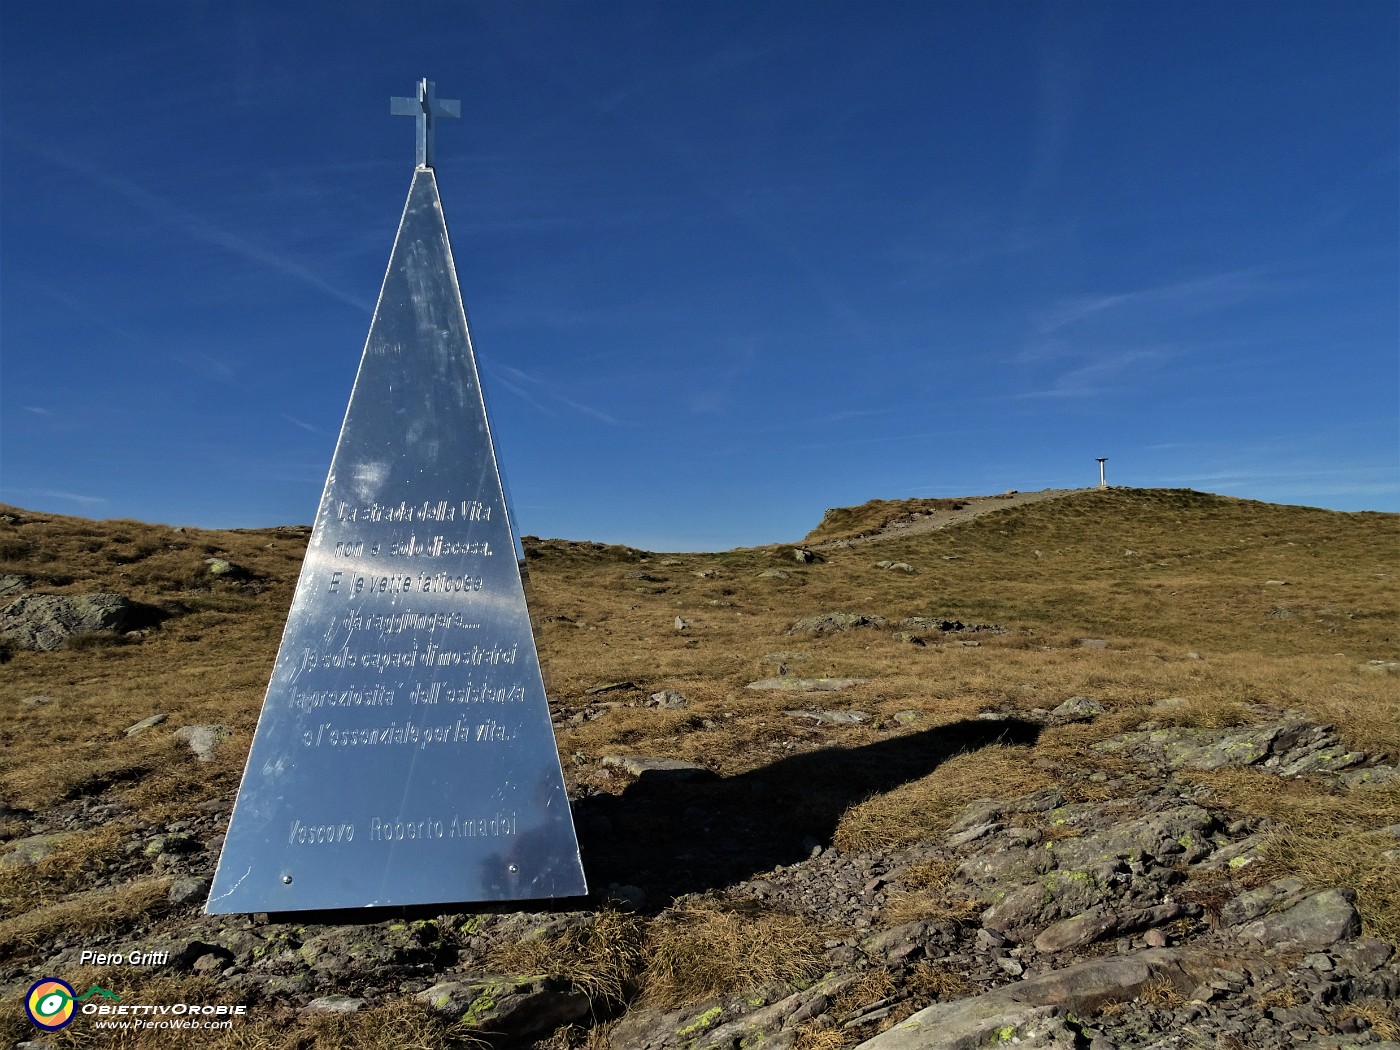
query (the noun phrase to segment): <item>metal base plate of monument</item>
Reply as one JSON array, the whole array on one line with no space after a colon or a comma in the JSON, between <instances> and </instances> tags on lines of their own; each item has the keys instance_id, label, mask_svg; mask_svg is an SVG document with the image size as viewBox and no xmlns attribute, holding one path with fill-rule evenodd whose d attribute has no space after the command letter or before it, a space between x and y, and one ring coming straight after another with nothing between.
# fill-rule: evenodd
<instances>
[{"instance_id":1,"label":"metal base plate of monument","mask_svg":"<svg viewBox=\"0 0 1400 1050\"><path fill-rule=\"evenodd\" d=\"M563 897L587 893L525 599L519 563L433 169L416 170L334 457L206 910L218 914Z\"/></svg>"}]
</instances>

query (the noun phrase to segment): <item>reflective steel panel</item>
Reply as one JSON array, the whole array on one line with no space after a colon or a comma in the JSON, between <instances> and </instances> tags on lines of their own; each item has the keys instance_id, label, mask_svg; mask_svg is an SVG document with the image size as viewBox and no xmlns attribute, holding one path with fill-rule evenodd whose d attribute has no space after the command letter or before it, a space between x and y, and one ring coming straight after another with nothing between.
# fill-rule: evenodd
<instances>
[{"instance_id":1,"label":"reflective steel panel","mask_svg":"<svg viewBox=\"0 0 1400 1050\"><path fill-rule=\"evenodd\" d=\"M543 898L584 894L586 888L551 724L508 514L434 173L419 167L414 177L326 485L207 907L209 914Z\"/></svg>"}]
</instances>

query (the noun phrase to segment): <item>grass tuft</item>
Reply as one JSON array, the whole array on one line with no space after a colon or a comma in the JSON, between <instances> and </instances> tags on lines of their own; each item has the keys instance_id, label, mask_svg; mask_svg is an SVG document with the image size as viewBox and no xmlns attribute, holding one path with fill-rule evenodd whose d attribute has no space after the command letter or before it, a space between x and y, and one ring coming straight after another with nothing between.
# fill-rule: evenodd
<instances>
[{"instance_id":1,"label":"grass tuft","mask_svg":"<svg viewBox=\"0 0 1400 1050\"><path fill-rule=\"evenodd\" d=\"M656 920L648 931L645 947L646 966L644 996L647 1001L667 1007L687 1005L771 983L806 984L821 975L823 959L821 933L809 919L777 913L741 914L722 901L708 898L688 901Z\"/></svg>"},{"instance_id":2,"label":"grass tuft","mask_svg":"<svg viewBox=\"0 0 1400 1050\"><path fill-rule=\"evenodd\" d=\"M615 910L603 910L590 922L555 936L532 937L498 946L487 957L492 969L519 976L541 974L566 980L595 1000L618 1004L624 1001L634 988L643 957L643 925L635 916Z\"/></svg>"}]
</instances>

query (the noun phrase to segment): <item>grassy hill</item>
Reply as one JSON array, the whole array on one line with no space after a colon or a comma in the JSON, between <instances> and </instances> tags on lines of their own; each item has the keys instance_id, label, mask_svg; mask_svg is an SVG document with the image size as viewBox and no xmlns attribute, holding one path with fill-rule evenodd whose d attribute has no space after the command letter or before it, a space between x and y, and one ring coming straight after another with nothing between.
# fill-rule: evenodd
<instances>
[{"instance_id":1,"label":"grassy hill","mask_svg":"<svg viewBox=\"0 0 1400 1050\"><path fill-rule=\"evenodd\" d=\"M708 554L663 554L583 542L526 539L532 603L570 795L591 798L622 794L631 780L601 760L613 752L689 759L734 782L822 748L856 749L997 712L1008 718L1090 695L1108 710L1094 724L1047 728L1032 745L1012 742L949 759L927 775L854 799L812 783L807 769L788 788L810 808L838 806L829 836L840 849L894 848L938 833L968 801L1078 781L1078 772L1114 768L1093 744L1143 724L1150 706L1168 696L1183 699L1154 724L1247 725L1261 707L1293 710L1335 728L1346 747L1400 757L1400 699L1384 663L1400 660L1400 516L1272 505L1182 490L1109 489L996 510L948 528L914 534L881 530L941 509L923 501L885 501L829 512L808 542L865 536L869 543L822 546L819 561L800 563L786 544ZM219 531L80 519L0 507L0 573L23 577L31 593L119 592L169 615L139 638L85 636L54 652L0 649L0 837L19 838L40 823L89 828L40 865L0 870L0 979L14 985L63 947L188 923L196 912L166 904L161 872L125 846L147 832L202 819L234 797L310 529L302 527ZM1247 769L1191 775L1219 806L1279 821L1264 870L1357 889L1369 933L1400 938L1400 875L1357 835L1400 820L1400 791L1379 788L1359 796L1307 778L1289 782ZM792 695L745 688L783 666L795 676L869 678L839 701L871 716L856 726L794 721ZM669 883L659 875L647 892L631 986L660 986ZM233 731L212 762L200 765L170 731L176 726L218 722ZM886 626L790 634L798 619L836 612L883 618ZM684 710L652 710L645 697L664 688L685 694ZM928 625L935 618L1004 629L950 634ZM160 712L167 723L130 739L126 727ZM328 1022L298 1021L286 1030L314 1040ZM32 1031L9 1010L3 1035ZM216 576L207 559L224 559L241 571ZM629 833L645 840L649 829L641 816ZM675 817L665 812L651 816L660 830Z\"/></svg>"}]
</instances>

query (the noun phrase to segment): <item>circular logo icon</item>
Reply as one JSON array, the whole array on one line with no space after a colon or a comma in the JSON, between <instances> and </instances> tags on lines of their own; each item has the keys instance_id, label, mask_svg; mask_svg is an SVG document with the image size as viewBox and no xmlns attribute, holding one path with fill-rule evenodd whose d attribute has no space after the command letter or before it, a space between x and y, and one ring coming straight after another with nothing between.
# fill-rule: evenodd
<instances>
[{"instance_id":1,"label":"circular logo icon","mask_svg":"<svg viewBox=\"0 0 1400 1050\"><path fill-rule=\"evenodd\" d=\"M57 978L44 978L34 984L27 994L25 1005L28 1017L35 1026L46 1031L58 1031L72 1022L75 1012L75 991L69 984Z\"/></svg>"}]
</instances>

